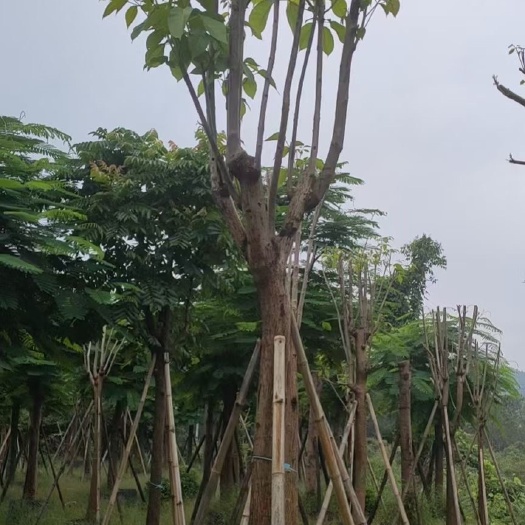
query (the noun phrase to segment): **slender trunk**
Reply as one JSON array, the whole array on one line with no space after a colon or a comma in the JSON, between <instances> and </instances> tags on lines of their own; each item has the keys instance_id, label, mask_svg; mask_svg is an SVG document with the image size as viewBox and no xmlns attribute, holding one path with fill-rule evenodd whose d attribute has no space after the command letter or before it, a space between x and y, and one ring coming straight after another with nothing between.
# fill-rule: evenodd
<instances>
[{"instance_id":1,"label":"slender trunk","mask_svg":"<svg viewBox=\"0 0 525 525\"><path fill-rule=\"evenodd\" d=\"M319 485L320 477L320 464L318 451L319 447L319 437L313 408L310 406L308 424L308 430L304 452L305 476L305 483L307 499L311 501L315 500L320 489ZM322 383L315 372L311 372L319 395L321 393Z\"/></svg>"},{"instance_id":2,"label":"slender trunk","mask_svg":"<svg viewBox=\"0 0 525 525\"><path fill-rule=\"evenodd\" d=\"M191 423L188 427L188 435L185 450L186 463L188 464L190 463L193 456L193 449L195 438L195 425Z\"/></svg>"},{"instance_id":3,"label":"slender trunk","mask_svg":"<svg viewBox=\"0 0 525 525\"><path fill-rule=\"evenodd\" d=\"M220 477L220 492L221 498L227 497L234 487L238 479L235 477L235 473L238 472L238 456L235 450L236 449L235 440L233 439L228 449ZM224 433L228 424L235 402L237 389L237 385L231 383L224 388L223 397L223 410L222 421L221 440L224 436Z\"/></svg>"},{"instance_id":4,"label":"slender trunk","mask_svg":"<svg viewBox=\"0 0 525 525\"><path fill-rule=\"evenodd\" d=\"M364 328L360 328L356 330L355 339L356 371L356 382L354 388L357 404L355 423L353 478L354 486L361 508L365 510L366 490L366 480L368 464L367 445L367 416L366 393L367 371L366 334Z\"/></svg>"},{"instance_id":5,"label":"slender trunk","mask_svg":"<svg viewBox=\"0 0 525 525\"><path fill-rule=\"evenodd\" d=\"M93 439L93 443L90 489L86 514L86 521L93 523L99 523L100 519L100 500L101 478L101 446L102 434L101 429L102 415L101 411L102 405L101 394L102 396L102 377L95 378L93 386L94 402Z\"/></svg>"},{"instance_id":6,"label":"slender trunk","mask_svg":"<svg viewBox=\"0 0 525 525\"><path fill-rule=\"evenodd\" d=\"M121 437L124 433L123 427L125 420L126 401L122 399L116 403L109 431L108 456L115 468L115 472L110 468L108 469L107 478L107 487L109 492L111 493L115 482L114 476L118 467L123 450Z\"/></svg>"},{"instance_id":7,"label":"slender trunk","mask_svg":"<svg viewBox=\"0 0 525 525\"><path fill-rule=\"evenodd\" d=\"M15 478L17 465L18 447L19 422L20 418L20 405L18 401L13 401L11 412L11 418L10 425L11 431L9 439L9 444L7 468L7 475L6 479L9 483L13 482Z\"/></svg>"},{"instance_id":8,"label":"slender trunk","mask_svg":"<svg viewBox=\"0 0 525 525\"><path fill-rule=\"evenodd\" d=\"M254 451L255 458L252 479L250 514L250 525L271 525L271 461L259 458L272 458L272 405L274 336L281 335L286 336L286 386L285 421L286 429L285 460L292 470L286 473L285 504L287 524L295 525L298 521L297 465L299 444L295 437L298 433L297 364L295 351L290 342L290 317L289 298L285 286L285 265L281 262L275 262L262 279L255 275L261 311L262 330L260 372Z\"/></svg>"},{"instance_id":9,"label":"slender trunk","mask_svg":"<svg viewBox=\"0 0 525 525\"><path fill-rule=\"evenodd\" d=\"M28 500L34 500L36 496L38 465L38 457L40 429L42 419L43 401L43 393L39 380L35 379L29 386L30 394L32 398L32 408L30 416L29 443L28 450L26 476L23 491L23 499Z\"/></svg>"},{"instance_id":10,"label":"slender trunk","mask_svg":"<svg viewBox=\"0 0 525 525\"><path fill-rule=\"evenodd\" d=\"M437 509L442 510L443 500L444 478L444 447L442 423L442 418L439 410L436 415L435 425L434 452L435 470L434 468L435 486L435 503Z\"/></svg>"},{"instance_id":11,"label":"slender trunk","mask_svg":"<svg viewBox=\"0 0 525 525\"><path fill-rule=\"evenodd\" d=\"M414 460L412 440L411 415L411 376L410 361L404 361L399 364L399 430L400 436L401 468L402 493L406 494L405 507L410 518L414 505L414 495L412 477L412 473L414 469Z\"/></svg>"},{"instance_id":12,"label":"slender trunk","mask_svg":"<svg viewBox=\"0 0 525 525\"><path fill-rule=\"evenodd\" d=\"M483 431L483 427L481 425L478 436L478 512L480 519L481 525L489 525L488 509L487 502L487 495L485 479L484 462L484 452Z\"/></svg>"},{"instance_id":13,"label":"slender trunk","mask_svg":"<svg viewBox=\"0 0 525 525\"><path fill-rule=\"evenodd\" d=\"M155 392L154 415L152 448L151 453L150 480L148 494L148 503L146 525L159 525L161 516L161 504L162 500L161 485L163 477L164 451L164 444L166 413L165 379L164 366L164 353L162 349L156 349L156 360L154 376L155 378Z\"/></svg>"}]
</instances>

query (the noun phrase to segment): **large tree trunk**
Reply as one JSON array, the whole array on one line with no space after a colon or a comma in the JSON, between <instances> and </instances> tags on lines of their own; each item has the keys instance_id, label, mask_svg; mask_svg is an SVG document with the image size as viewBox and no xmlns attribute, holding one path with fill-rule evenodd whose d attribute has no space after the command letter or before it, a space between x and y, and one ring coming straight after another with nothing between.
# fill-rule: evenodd
<instances>
[{"instance_id":1,"label":"large tree trunk","mask_svg":"<svg viewBox=\"0 0 525 525\"><path fill-rule=\"evenodd\" d=\"M29 442L26 474L23 492L23 499L28 500L34 500L36 496L38 465L38 457L40 429L42 419L43 399L43 391L39 380L36 379L29 384L29 390L32 400L32 407L30 417Z\"/></svg>"},{"instance_id":2,"label":"large tree trunk","mask_svg":"<svg viewBox=\"0 0 525 525\"><path fill-rule=\"evenodd\" d=\"M148 503L146 525L160 525L162 496L160 487L163 479L164 447L165 424L166 416L165 375L164 370L165 362L163 349L156 349L156 360L154 376L155 378L155 393L154 416L152 450L150 472L150 478Z\"/></svg>"},{"instance_id":3,"label":"large tree trunk","mask_svg":"<svg viewBox=\"0 0 525 525\"><path fill-rule=\"evenodd\" d=\"M239 471L238 464L239 458L236 449L235 439L232 439L226 455L220 478L220 492L221 498L227 497L231 492L238 480L235 473ZM225 388L223 395L223 408L222 421L221 440L224 436L224 432L228 424L235 403L237 387L232 383Z\"/></svg>"},{"instance_id":4,"label":"large tree trunk","mask_svg":"<svg viewBox=\"0 0 525 525\"><path fill-rule=\"evenodd\" d=\"M356 377L356 382L354 386L354 390L357 403L354 431L355 431L354 452L353 481L356 494L362 509L365 509L366 495L366 478L368 465L367 446L367 408L366 403L367 361L366 334L364 328L358 328L355 335Z\"/></svg>"},{"instance_id":5,"label":"large tree trunk","mask_svg":"<svg viewBox=\"0 0 525 525\"><path fill-rule=\"evenodd\" d=\"M414 469L414 459L412 441L411 414L411 376L410 361L404 361L399 364L399 424L401 459L401 470L402 492L406 494L405 505L411 519L415 496L413 490L412 474Z\"/></svg>"},{"instance_id":6,"label":"large tree trunk","mask_svg":"<svg viewBox=\"0 0 525 525\"><path fill-rule=\"evenodd\" d=\"M297 490L298 428L297 369L296 355L290 340L290 309L288 293L285 288L285 261L277 260L264 266L265 270L262 277L254 271L255 281L257 287L261 311L262 331L260 370L254 451L255 462L252 477L252 483L250 515L250 525L271 525L271 467L272 445L272 406L274 337L283 334L286 338L286 402L285 409L286 429L285 460L292 470L286 473L285 498L286 524L295 525L298 520L298 495Z\"/></svg>"},{"instance_id":7,"label":"large tree trunk","mask_svg":"<svg viewBox=\"0 0 525 525\"><path fill-rule=\"evenodd\" d=\"M315 419L315 415L312 407L309 408L308 431L304 452L305 478L305 483L307 498L311 501L317 501L317 496L320 490L319 481L320 483L320 460L318 452L319 446L319 441L318 428ZM322 383L319 379L317 373L312 372L312 376L314 380L318 394L321 392Z\"/></svg>"}]
</instances>

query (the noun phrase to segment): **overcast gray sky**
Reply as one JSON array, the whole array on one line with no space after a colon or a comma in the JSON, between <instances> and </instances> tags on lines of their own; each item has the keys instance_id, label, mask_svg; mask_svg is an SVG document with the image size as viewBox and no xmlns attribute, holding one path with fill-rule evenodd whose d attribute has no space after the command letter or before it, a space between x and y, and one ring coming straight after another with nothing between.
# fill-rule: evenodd
<instances>
[{"instance_id":1,"label":"overcast gray sky","mask_svg":"<svg viewBox=\"0 0 525 525\"><path fill-rule=\"evenodd\" d=\"M525 158L525 112L496 92L490 76L497 74L501 82L519 91L516 58L506 54L509 43L525 43L525 1L517 0L402 0L401 12L396 20L378 13L358 51L353 74L348 133L342 159L349 161L351 173L367 183L357 191L356 206L380 208L389 214L382 221L382 233L394 237L398 246L425 232L442 243L449 262L447 271L439 274L439 283L431 288L428 306L478 305L504 332L504 353L509 360L525 370L525 354L522 346L525 311L525 244L521 233L525 219L525 169L505 163L509 153ZM27 120L56 126L81 142L97 127L125 126L140 132L156 127L163 139L170 139L181 145L191 145L197 118L183 86L177 86L167 70L143 71L144 42L131 43L122 16L101 20L104 4L95 0L20 0L0 2L0 114L18 115L24 111ZM327 66L325 83L335 89L338 60L334 55ZM332 97L326 96L325 135L331 130ZM253 138L253 118L246 119L246 138ZM271 115L278 114L279 101L274 93ZM313 101L313 88L307 87L305 106ZM277 130L277 120L270 119L268 133ZM263 56L258 48L250 49L257 59Z\"/></svg>"}]
</instances>

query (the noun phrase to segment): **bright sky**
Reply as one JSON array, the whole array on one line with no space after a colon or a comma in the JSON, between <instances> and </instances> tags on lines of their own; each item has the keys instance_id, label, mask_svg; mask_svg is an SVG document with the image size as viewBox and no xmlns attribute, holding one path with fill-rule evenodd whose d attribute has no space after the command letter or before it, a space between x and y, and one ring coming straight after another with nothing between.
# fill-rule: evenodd
<instances>
[{"instance_id":1,"label":"bright sky","mask_svg":"<svg viewBox=\"0 0 525 525\"><path fill-rule=\"evenodd\" d=\"M359 49L353 73L348 133L342 158L348 161L351 173L367 183L357 191L356 206L379 208L389 214L382 221L382 233L394 237L398 246L425 232L442 243L449 262L448 270L439 274L439 283L431 288L428 306L478 305L504 332L503 347L506 358L525 370L521 328L525 312L525 244L521 232L525 219L525 169L507 164L508 153L525 159L525 115L522 108L499 95L491 81L494 73L502 83L525 94L525 87L520 88L516 57L507 55L508 44L525 44L525 2L521 0L401 0L401 12L396 20L378 13ZM142 132L155 127L163 138L191 146L197 119L183 86L177 86L167 70L143 71L144 41L131 42L122 17L101 20L104 4L95 0L0 1L0 114L17 115L25 112L26 120L56 126L81 142L95 128L123 126ZM336 86L337 60L336 52L327 65L324 83L333 91ZM327 94L322 130L325 137L330 133L334 98ZM277 129L280 100L273 92L268 135ZM246 139L254 138L254 118L246 119ZM313 84L306 87L305 107L313 105ZM287 53L280 53L277 71L283 71ZM257 59L263 56L259 48L249 49ZM308 121L300 129L311 129Z\"/></svg>"}]
</instances>

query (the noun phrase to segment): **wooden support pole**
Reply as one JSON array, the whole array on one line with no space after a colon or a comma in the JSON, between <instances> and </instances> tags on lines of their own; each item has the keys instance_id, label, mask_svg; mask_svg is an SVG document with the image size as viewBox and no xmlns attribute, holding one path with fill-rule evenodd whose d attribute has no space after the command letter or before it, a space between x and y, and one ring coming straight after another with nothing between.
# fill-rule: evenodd
<instances>
[{"instance_id":1,"label":"wooden support pole","mask_svg":"<svg viewBox=\"0 0 525 525\"><path fill-rule=\"evenodd\" d=\"M272 439L272 497L271 520L272 525L285 525L285 469L284 465L285 443L285 367L286 363L285 348L286 341L284 336L276 336L274 339L274 370L273 393L273 416Z\"/></svg>"},{"instance_id":2,"label":"wooden support pole","mask_svg":"<svg viewBox=\"0 0 525 525\"><path fill-rule=\"evenodd\" d=\"M260 350L260 340L256 345L247 368L245 375L229 420L216 456L215 461L212 467L209 479L201 498L193 522L194 525L203 525L205 516L216 490L227 453L232 440L243 409L245 405L249 389L258 361Z\"/></svg>"},{"instance_id":3,"label":"wooden support pole","mask_svg":"<svg viewBox=\"0 0 525 525\"><path fill-rule=\"evenodd\" d=\"M343 454L348 442L349 435L353 425L356 409L356 404L355 401L352 405L349 416L339 447L339 453ZM331 498L333 490L333 483L330 481L326 491L322 506L317 520L315 525L323 525L327 513Z\"/></svg>"},{"instance_id":4,"label":"wooden support pole","mask_svg":"<svg viewBox=\"0 0 525 525\"><path fill-rule=\"evenodd\" d=\"M388 475L392 490L397 502L403 525L410 525L397 485L393 471L391 467L386 449L384 444L382 438L378 422L372 402L369 394L366 394L366 398L370 415L372 419L382 456Z\"/></svg>"},{"instance_id":5,"label":"wooden support pole","mask_svg":"<svg viewBox=\"0 0 525 525\"><path fill-rule=\"evenodd\" d=\"M314 414L316 423L319 429L319 437L324 453L327 466L334 488L340 511L340 515L343 525L355 525L351 512L350 506L347 498L337 455L342 463L342 459L337 453L337 448L334 449L332 442L333 438L317 393L300 335L296 320L294 315L291 316L292 326L291 332L293 343L297 353L297 360L298 368L302 375L305 386ZM366 518L362 523L356 525L366 525Z\"/></svg>"},{"instance_id":6,"label":"wooden support pole","mask_svg":"<svg viewBox=\"0 0 525 525\"><path fill-rule=\"evenodd\" d=\"M180 469L174 417L174 412L170 368L169 353L164 353L165 363L164 369L165 375L166 406L169 434L169 440L168 455L172 513L172 521L173 525L185 525L185 517L180 476Z\"/></svg>"},{"instance_id":7,"label":"wooden support pole","mask_svg":"<svg viewBox=\"0 0 525 525\"><path fill-rule=\"evenodd\" d=\"M251 492L251 487L250 485L248 492L246 501L244 506L242 515L240 523L240 525L248 525L249 523L250 514Z\"/></svg>"},{"instance_id":8,"label":"wooden support pole","mask_svg":"<svg viewBox=\"0 0 525 525\"><path fill-rule=\"evenodd\" d=\"M142 413L155 366L156 359L156 355L154 352L146 378L142 394L128 439L119 467L117 475L104 517L101 525L108 525L117 499L118 491L124 475L133 443L133 438L137 431Z\"/></svg>"}]
</instances>

